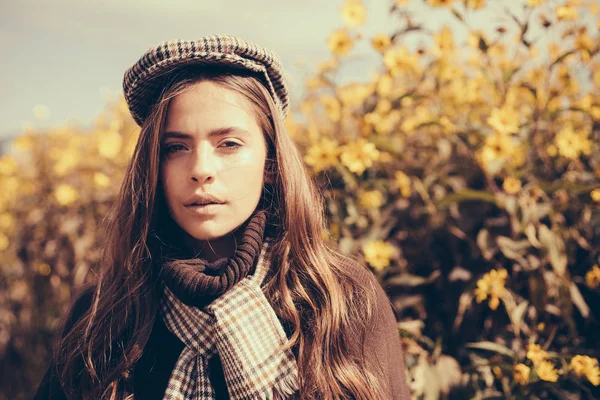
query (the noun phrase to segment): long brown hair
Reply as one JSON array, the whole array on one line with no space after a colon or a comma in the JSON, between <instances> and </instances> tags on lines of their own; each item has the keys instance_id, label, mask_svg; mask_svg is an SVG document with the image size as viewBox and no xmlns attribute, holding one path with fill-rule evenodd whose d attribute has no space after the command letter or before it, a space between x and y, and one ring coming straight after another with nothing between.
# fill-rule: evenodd
<instances>
[{"instance_id":1,"label":"long brown hair","mask_svg":"<svg viewBox=\"0 0 600 400\"><path fill-rule=\"evenodd\" d=\"M56 358L62 384L69 398L122 398L130 382L130 373L148 341L156 314L158 299L151 263L159 250L160 241L150 240L160 229L158 223L165 210L161 201L159 180L161 135L166 118L169 101L199 81L208 80L244 95L252 105L268 146L265 174L272 174L273 180L263 188L263 199L276 232L272 242L272 272L265 281L265 292L277 315L294 329L287 346L296 348L301 399L382 399L385 386L380 366L369 364L361 344L366 343L367 325L375 314L375 293L371 282L361 282L348 271L347 264L353 262L340 254L326 242L323 235L326 228L321 194L305 169L300 153L286 131L278 109L259 77L235 71L212 70L205 67L198 71L189 67L172 74L163 82L164 88L159 100L144 124L117 199L109 215L106 243L101 268L90 307L57 344Z\"/></svg>"}]
</instances>

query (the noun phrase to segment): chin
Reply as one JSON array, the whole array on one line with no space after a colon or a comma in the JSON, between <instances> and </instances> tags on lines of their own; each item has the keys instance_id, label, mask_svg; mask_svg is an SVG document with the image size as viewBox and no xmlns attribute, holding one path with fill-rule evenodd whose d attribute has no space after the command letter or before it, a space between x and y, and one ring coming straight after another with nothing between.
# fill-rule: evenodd
<instances>
[{"instance_id":1,"label":"chin","mask_svg":"<svg viewBox=\"0 0 600 400\"><path fill-rule=\"evenodd\" d=\"M186 231L190 236L197 240L205 241L218 239L223 237L229 234L233 229L229 229L226 227L216 227L213 229L191 229Z\"/></svg>"}]
</instances>

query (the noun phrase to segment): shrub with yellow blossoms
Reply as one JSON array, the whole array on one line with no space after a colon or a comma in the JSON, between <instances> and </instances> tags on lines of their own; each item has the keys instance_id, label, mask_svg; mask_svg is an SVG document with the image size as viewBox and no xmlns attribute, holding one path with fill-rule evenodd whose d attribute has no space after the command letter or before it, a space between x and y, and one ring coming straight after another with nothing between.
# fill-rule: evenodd
<instances>
[{"instance_id":1,"label":"shrub with yellow blossoms","mask_svg":"<svg viewBox=\"0 0 600 400\"><path fill-rule=\"evenodd\" d=\"M413 398L584 398L598 389L597 338L599 327L600 268L600 14L596 0L522 0L505 9L496 2L481 0L390 0L391 20L398 25L389 31L369 30L370 1L344 0L339 3L340 16L322 45L332 54L315 66L315 73L306 80L306 94L285 124L324 194L330 230L327 239L345 254L360 257L386 288L396 309ZM50 335L71 297L72 288L95 278L91 272L98 262L104 216L114 200L139 131L121 99L98 118L92 130L74 126L38 131L28 128L14 142L13 151L0 157L0 250L4 258L0 288L0 361L6 382L21 382L0 389L10 399L34 389L48 363ZM378 67L373 75L367 67L362 80L343 81L343 70L367 48ZM12 369L18 359L29 368ZM37 111L41 119L49 111L41 106ZM41 343L31 350L19 343Z\"/></svg>"},{"instance_id":2,"label":"shrub with yellow blossoms","mask_svg":"<svg viewBox=\"0 0 600 400\"><path fill-rule=\"evenodd\" d=\"M15 139L9 152L0 157L0 182L4 186L0 198L0 246L3 267L0 271L0 324L3 335L0 341L0 369L5 372L0 389L3 398L32 397L51 356L51 342L60 320L71 300L72 290L94 279L93 269L98 265L103 237L104 219L117 194L127 162L131 157L139 129L130 116L123 98L108 105L106 112L98 117L92 128L86 129L76 126L64 126L48 130L36 130L32 127ZM22 346L18 343L28 343L32 346ZM17 370L28 370L25 375ZM49 112L48 107L40 109ZM14 368L17 364L25 367Z\"/></svg>"},{"instance_id":3,"label":"shrub with yellow blossoms","mask_svg":"<svg viewBox=\"0 0 600 400\"><path fill-rule=\"evenodd\" d=\"M420 331L400 330L407 348L406 361L415 398L454 393L456 398L498 397L503 398L552 398L549 393L575 398L594 387L594 380L567 370L569 353L593 356L595 330L600 330L598 303L600 248L600 38L600 11L593 0L526 0L505 9L486 0L394 0L390 9L398 26L391 31L365 35L362 29L369 24L368 2L342 1L340 20L325 41L331 52L330 68L318 68L311 81L328 83L309 86L299 108L302 117L295 140L306 155L305 160L326 192L327 212L333 228L328 238L347 254L362 256L388 289L403 327L423 321ZM368 45L379 65L376 72L354 82L341 82L344 63L354 59ZM447 357L455 361L456 379L439 376L436 365ZM439 377L439 386L427 385L422 376ZM476 23L491 17L488 27ZM414 10L427 10L427 18ZM429 21L445 21L441 26Z\"/></svg>"}]
</instances>

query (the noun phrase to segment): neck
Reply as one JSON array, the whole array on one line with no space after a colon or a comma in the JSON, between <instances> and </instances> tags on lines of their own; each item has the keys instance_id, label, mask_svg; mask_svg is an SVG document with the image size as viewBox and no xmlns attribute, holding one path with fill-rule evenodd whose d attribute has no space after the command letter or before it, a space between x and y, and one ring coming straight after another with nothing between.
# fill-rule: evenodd
<instances>
[{"instance_id":1,"label":"neck","mask_svg":"<svg viewBox=\"0 0 600 400\"><path fill-rule=\"evenodd\" d=\"M212 262L224 258L228 258L234 255L236 249L241 241L247 222L246 222L227 235L221 237L208 240L198 240L186 234L186 242L195 257L204 259L208 262Z\"/></svg>"}]
</instances>

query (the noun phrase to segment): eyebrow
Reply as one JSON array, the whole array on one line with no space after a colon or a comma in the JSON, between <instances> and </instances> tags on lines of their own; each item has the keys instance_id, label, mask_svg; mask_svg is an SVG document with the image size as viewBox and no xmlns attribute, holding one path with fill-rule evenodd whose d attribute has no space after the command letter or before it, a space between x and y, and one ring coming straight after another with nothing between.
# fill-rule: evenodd
<instances>
[{"instance_id":1,"label":"eyebrow","mask_svg":"<svg viewBox=\"0 0 600 400\"><path fill-rule=\"evenodd\" d=\"M235 127L223 127L217 128L212 130L208 132L208 137L216 137L225 135L234 132L239 132L245 134L250 134L247 130L241 128ZM166 131L163 136L163 141L170 138L189 139L193 139L193 136L187 133L178 131Z\"/></svg>"}]
</instances>

